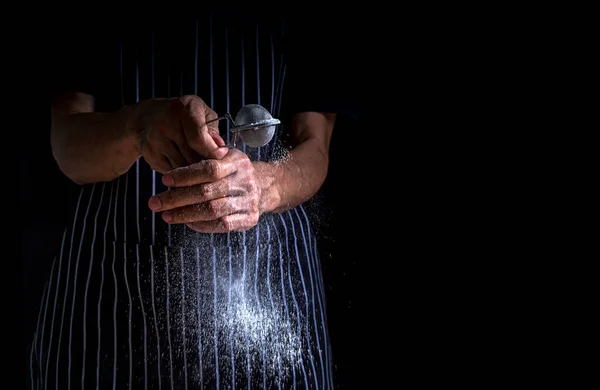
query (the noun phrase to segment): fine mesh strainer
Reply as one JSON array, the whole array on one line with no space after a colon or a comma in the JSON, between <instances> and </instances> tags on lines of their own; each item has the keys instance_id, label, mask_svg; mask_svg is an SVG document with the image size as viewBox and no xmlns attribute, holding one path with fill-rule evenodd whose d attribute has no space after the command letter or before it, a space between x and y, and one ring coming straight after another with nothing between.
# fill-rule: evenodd
<instances>
[{"instance_id":1,"label":"fine mesh strainer","mask_svg":"<svg viewBox=\"0 0 600 390\"><path fill-rule=\"evenodd\" d=\"M281 123L278 119L272 117L268 110L257 104L250 104L243 107L239 110L234 120L228 112L223 116L208 122L206 124L225 119L229 120L233 126L229 129L233 136L233 143L225 146L236 148L238 135L247 146L258 148L264 146L270 142L275 132L276 125Z\"/></svg>"}]
</instances>

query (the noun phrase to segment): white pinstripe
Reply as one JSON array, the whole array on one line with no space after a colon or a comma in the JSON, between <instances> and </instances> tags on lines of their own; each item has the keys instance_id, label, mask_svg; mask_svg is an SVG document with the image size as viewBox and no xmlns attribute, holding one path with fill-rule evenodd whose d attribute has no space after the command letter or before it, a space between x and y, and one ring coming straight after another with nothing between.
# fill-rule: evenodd
<instances>
[{"instance_id":1,"label":"white pinstripe","mask_svg":"<svg viewBox=\"0 0 600 390\"><path fill-rule=\"evenodd\" d=\"M231 303L232 281L232 248L228 244L229 272L228 291L227 312L229 317L231 318ZM235 390L235 350L233 344L233 332L235 328L231 327L229 333L229 339L231 355L232 372L231 376L232 378L232 389Z\"/></svg>"},{"instance_id":2,"label":"white pinstripe","mask_svg":"<svg viewBox=\"0 0 600 390\"><path fill-rule=\"evenodd\" d=\"M180 247L181 272L181 281L182 285L181 290L182 327L183 356L184 362L184 368L183 366L184 374L184 386L186 390L187 390L188 386L187 381L187 366L186 343L186 325L187 321L185 315L185 286L184 271L185 269L184 264L183 249L184 248Z\"/></svg>"},{"instance_id":3,"label":"white pinstripe","mask_svg":"<svg viewBox=\"0 0 600 390\"><path fill-rule=\"evenodd\" d=\"M43 304L46 296L49 292L48 285L49 287L49 282L46 282L45 287L44 285L42 297L40 302L40 306L38 312L38 316L36 329L32 343L31 347L30 362L30 371L32 387L33 388L34 381L33 380L33 363L34 361L33 357L34 353L34 348L39 361L40 356L41 356L38 350L39 328L40 323ZM39 380L38 383L39 385Z\"/></svg>"},{"instance_id":4,"label":"white pinstripe","mask_svg":"<svg viewBox=\"0 0 600 390\"><path fill-rule=\"evenodd\" d=\"M270 267L271 245L271 238L269 224L266 219L266 224L268 237L267 262L267 284L270 302L275 324L275 328L278 329L277 325L278 319L278 315L274 304L272 291L270 279ZM278 368L278 375L277 379L278 385L278 389L281 389L281 364L279 348L278 336L278 332L275 332L274 336L275 340L276 350L276 357Z\"/></svg>"},{"instance_id":5,"label":"white pinstripe","mask_svg":"<svg viewBox=\"0 0 600 390\"><path fill-rule=\"evenodd\" d=\"M196 247L196 254L197 276L197 292L196 299L197 297L198 317L198 349L199 361L200 383L201 389L203 389L203 372L202 349L202 338L201 315L201 303L200 296L201 290L200 267L199 253L199 249L200 248Z\"/></svg>"},{"instance_id":6,"label":"white pinstripe","mask_svg":"<svg viewBox=\"0 0 600 390\"><path fill-rule=\"evenodd\" d=\"M259 262L259 253L260 221L256 227L257 231L256 246L256 251L255 274L255 280L254 289L256 298L257 308L262 317L263 312L261 308L260 300L258 292L258 284ZM263 388L266 388L266 371L265 348L265 344L264 333L262 327L258 330L260 331L261 347L262 364L263 384Z\"/></svg>"},{"instance_id":7,"label":"white pinstripe","mask_svg":"<svg viewBox=\"0 0 600 390\"><path fill-rule=\"evenodd\" d=\"M81 379L82 389L84 388L85 374L86 355L87 335L87 325L86 321L87 315L87 299L88 295L89 287L92 271L94 258L94 251L93 249L95 245L96 236L97 220L99 212L102 206L103 196L105 187L105 183L103 183L98 207L94 219L94 229L92 241L91 245L92 249L90 255L90 261L88 273L84 295L84 304L83 317L84 321L83 332L83 346L82 369L82 377Z\"/></svg>"},{"instance_id":8,"label":"white pinstripe","mask_svg":"<svg viewBox=\"0 0 600 390\"><path fill-rule=\"evenodd\" d=\"M56 256L54 258L51 269L49 283L49 288L47 296L46 294L46 299L44 311L44 315L42 323L42 335L40 344L39 359L39 383L41 388L42 382L42 361L43 351L45 332L46 317L47 315L48 303L50 299L50 293L52 286L52 279L54 272L56 260ZM55 295L58 293L56 291Z\"/></svg>"},{"instance_id":9,"label":"white pinstripe","mask_svg":"<svg viewBox=\"0 0 600 390\"><path fill-rule=\"evenodd\" d=\"M305 319L306 323L304 328L305 330L307 346L307 349L311 366L315 380L315 385L318 390L318 380L314 363L314 359L312 354L311 341L309 330L310 326L308 322L310 318L309 311L309 301L305 282L302 268L300 258L297 242L297 238L295 229L295 225L290 211L286 212L290 221L293 237L294 235L294 246L296 257L297 265L301 280L305 301L306 318Z\"/></svg>"},{"instance_id":10,"label":"white pinstripe","mask_svg":"<svg viewBox=\"0 0 600 390\"><path fill-rule=\"evenodd\" d=\"M127 244L123 242L123 265L124 279L129 302L128 311L128 334L129 356L129 389L133 388L132 387L133 365L133 361L132 336L132 316L133 306L132 297L128 281L127 266L128 261L127 258Z\"/></svg>"},{"instance_id":11,"label":"white pinstripe","mask_svg":"<svg viewBox=\"0 0 600 390\"><path fill-rule=\"evenodd\" d=\"M71 380L71 376L70 372L71 370L72 354L72 332L74 313L75 304L76 300L77 288L77 277L78 273L80 256L87 223L87 218L91 205L95 189L96 184L93 184L87 208L85 214L84 214L82 231L80 239L75 268L73 290L73 297L72 301L71 310L69 330L69 340L68 363L69 369L68 382L67 388L70 389Z\"/></svg>"},{"instance_id":12,"label":"white pinstripe","mask_svg":"<svg viewBox=\"0 0 600 390\"><path fill-rule=\"evenodd\" d=\"M113 241L113 254L112 271L114 283L114 288L115 294L113 306L113 320L114 338L114 342L113 346L114 350L113 369L113 390L116 390L116 380L117 362L117 324L116 320L118 296L117 277L115 270L116 254L116 242Z\"/></svg>"},{"instance_id":13,"label":"white pinstripe","mask_svg":"<svg viewBox=\"0 0 600 390\"><path fill-rule=\"evenodd\" d=\"M217 390L220 388L220 380L218 358L218 353L217 330L217 289L216 266L216 250L213 244L212 246L213 254L213 283L214 289L213 287L214 294L213 298L214 306L214 342L215 362L216 384Z\"/></svg>"},{"instance_id":14,"label":"white pinstripe","mask_svg":"<svg viewBox=\"0 0 600 390\"><path fill-rule=\"evenodd\" d=\"M99 296L97 309L98 325L97 323L98 339L98 346L96 359L97 363L96 368L96 389L99 389L100 373L100 360L101 338L101 305L103 289L104 281L104 267L106 256L106 242L107 244L106 234L108 229L109 221L109 217L111 212L112 206L112 200L113 196L112 191L114 186L114 182L112 182L110 192L109 204L104 231L103 250L101 265L101 277L99 291Z\"/></svg>"},{"instance_id":15,"label":"white pinstripe","mask_svg":"<svg viewBox=\"0 0 600 390\"><path fill-rule=\"evenodd\" d=\"M60 356L60 347L62 339L62 333L64 322L64 317L66 309L66 303L68 292L70 272L72 253L73 242L75 229L75 225L77 220L77 216L82 195L84 191L84 188L82 188L78 199L73 225L71 232L71 240L69 254L69 258L68 262L65 292L63 300L63 308L61 317L61 321L59 337L57 349L56 368L56 379L55 383L57 389L58 387L58 379ZM70 371L68 375L70 379Z\"/></svg>"},{"instance_id":16,"label":"white pinstripe","mask_svg":"<svg viewBox=\"0 0 600 390\"><path fill-rule=\"evenodd\" d=\"M294 211L297 217L300 227L307 260L309 279L311 290L311 297L313 320L315 337L321 365L321 375L322 383L321 387L325 389L325 376L322 355L316 319L315 298L315 293L313 279L312 275L311 258L311 254L308 248L307 243L307 239L310 240L310 230L307 230L307 236L305 233L302 221L296 207ZM308 313L309 307L308 300L307 302L307 322L309 319ZM308 225L308 221L307 220L307 229L311 229ZM314 359L314 357L311 352L311 359ZM318 379L315 375L315 380L319 380ZM308 332L308 326L307 328L307 334Z\"/></svg>"},{"instance_id":17,"label":"white pinstripe","mask_svg":"<svg viewBox=\"0 0 600 390\"><path fill-rule=\"evenodd\" d=\"M322 276L322 272L317 274L318 281L317 286L321 288L321 292L322 293L318 295L319 299L319 303L323 305L321 307L322 317L322 325L324 328L324 334L327 335L328 331L327 318L326 314L325 293L325 288ZM333 366L332 360L332 356L329 343L325 343L326 358L327 362L327 366L329 373L329 379L331 388L335 387L334 386L333 381L333 374L332 370ZM313 248L316 267L322 268L316 248L317 244L315 239ZM321 295L323 298L323 302L321 302Z\"/></svg>"},{"instance_id":18,"label":"white pinstripe","mask_svg":"<svg viewBox=\"0 0 600 390\"><path fill-rule=\"evenodd\" d=\"M226 86L226 112L230 112L230 95L229 74L229 59L228 52L229 54L228 39L228 32L227 25L225 25L225 64ZM226 134L227 144L231 143L230 142L230 124L228 120L226 122Z\"/></svg>"},{"instance_id":19,"label":"white pinstripe","mask_svg":"<svg viewBox=\"0 0 600 390\"><path fill-rule=\"evenodd\" d=\"M275 223L274 216L270 215L271 219L277 239L279 250L279 261L281 281L282 297L283 302L286 315L286 319L288 331L288 334L291 334L291 324L289 312L285 291L284 275L283 264L283 259L282 244L279 235L277 227ZM296 389L296 380L295 363L292 354L292 360L291 367L292 365L293 383L293 388Z\"/></svg>"},{"instance_id":20,"label":"white pinstripe","mask_svg":"<svg viewBox=\"0 0 600 390\"><path fill-rule=\"evenodd\" d=\"M291 258L289 246L289 239L287 227L283 217L280 213L279 216L281 220L284 228L285 234L285 239L288 264L288 280L292 297L296 311L298 330L299 334L301 334L301 329L300 312L298 304L296 300L291 278ZM306 372L303 360L300 346L300 351L299 358L300 364L305 381L306 387L308 390L308 381Z\"/></svg>"},{"instance_id":21,"label":"white pinstripe","mask_svg":"<svg viewBox=\"0 0 600 390\"><path fill-rule=\"evenodd\" d=\"M136 270L138 293L143 318L144 334L144 343L143 347L144 353L144 387L146 390L148 385L147 376L147 332L146 315L144 307L144 304L141 291L139 265L140 267L139 248L139 244L136 244L136 259L137 261L136 266Z\"/></svg>"},{"instance_id":22,"label":"white pinstripe","mask_svg":"<svg viewBox=\"0 0 600 390\"><path fill-rule=\"evenodd\" d=\"M117 355L117 324L116 319L117 311L118 295L117 276L115 271L116 253L116 245L117 239L116 228L116 224L118 212L119 189L119 185L122 175L117 180L117 185L115 199L115 209L113 222L115 231L115 235L113 243L113 252L112 271L114 283L114 289L115 295L113 305L113 320L114 340L114 344L113 346L114 350L113 354L114 358L113 363L113 390L116 390L116 380L117 362L118 364ZM127 206L124 203L123 208L126 213L125 207Z\"/></svg>"},{"instance_id":23,"label":"white pinstripe","mask_svg":"<svg viewBox=\"0 0 600 390\"><path fill-rule=\"evenodd\" d=\"M325 318L326 314L321 301L321 297L322 293L324 298L324 292L320 288L319 268L316 257L316 246L317 248L316 238L313 246L310 229L310 223L307 215L302 205L298 206L303 214L306 221L308 232L308 244L310 248L311 254L309 258L309 265L313 260L315 265L311 268L314 270L315 280L310 282L314 287L315 283L317 292L313 294L313 307L314 305L314 297L316 294L320 310L321 324L321 328L323 332L324 345L323 349L325 350L325 362L321 361L322 367L325 366L325 373L328 378L325 379L330 387L333 388L332 378L332 374L330 371L330 367L328 353L329 346L328 339L327 330L325 327ZM319 329L315 326L315 332ZM320 355L321 358L321 351L319 351ZM325 387L324 383L322 387Z\"/></svg>"},{"instance_id":24,"label":"white pinstripe","mask_svg":"<svg viewBox=\"0 0 600 390\"><path fill-rule=\"evenodd\" d=\"M154 284L154 255L153 257L154 248L152 245L150 248L151 274L151 297L153 314L154 324L157 340L157 362L158 384L159 390L160 390L162 386L161 375L161 358L160 341L159 330L157 320L157 316L158 316L155 305Z\"/></svg>"},{"instance_id":25,"label":"white pinstripe","mask_svg":"<svg viewBox=\"0 0 600 390\"><path fill-rule=\"evenodd\" d=\"M242 75L242 80L241 84L242 90L241 102L242 108L245 104L245 59L244 40L244 36L245 35L241 34L241 45ZM245 143L242 143L242 149L245 154L246 152L246 147ZM242 232L244 239L244 246L245 244L245 232Z\"/></svg>"},{"instance_id":26,"label":"white pinstripe","mask_svg":"<svg viewBox=\"0 0 600 390\"><path fill-rule=\"evenodd\" d=\"M210 105L212 109L214 106L214 83L213 60L213 15L211 11L210 17L209 28L210 26L209 35L210 39L209 40L209 45L210 54L209 52L210 72L210 101L211 101ZM213 233L210 233L211 241L212 242L214 238ZM197 73L197 67L196 70ZM185 231L188 232L188 230Z\"/></svg>"},{"instance_id":27,"label":"white pinstripe","mask_svg":"<svg viewBox=\"0 0 600 390\"><path fill-rule=\"evenodd\" d=\"M226 112L230 112L230 96L229 73L229 41L227 23L225 26L225 66L226 88ZM227 232L227 238L228 252L229 270L228 291L227 310L228 316L230 316L231 308L232 273L232 249L230 245L230 232ZM229 332L229 345L231 353L231 358L232 372L231 376L232 380L232 389L235 390L235 363L233 341L233 326ZM230 126L229 121L226 121L226 134L227 142L229 145L230 139Z\"/></svg>"},{"instance_id":28,"label":"white pinstripe","mask_svg":"<svg viewBox=\"0 0 600 390\"><path fill-rule=\"evenodd\" d=\"M246 367L247 371L247 382L248 388L250 388L251 382L250 359L250 355L248 335L248 326L246 322L244 322L244 334L246 345L246 359L247 363ZM246 286L246 270L247 252L247 248L244 244L243 249L243 261L242 286L241 293L242 297L241 298L243 307L246 307L246 296L245 292ZM216 316L216 309L215 314Z\"/></svg>"},{"instance_id":29,"label":"white pinstripe","mask_svg":"<svg viewBox=\"0 0 600 390\"><path fill-rule=\"evenodd\" d=\"M127 211L126 207L128 206L127 201L128 188L128 184L129 172L128 172L124 174L125 178L125 184L123 198L123 206L124 204L123 211L123 242L126 243L127 241ZM136 186L137 188L137 184L136 182Z\"/></svg>"},{"instance_id":30,"label":"white pinstripe","mask_svg":"<svg viewBox=\"0 0 600 390\"><path fill-rule=\"evenodd\" d=\"M271 83L271 92L270 109L271 113L274 113L275 95L275 57L272 31L270 29L269 34L270 41L271 55L271 74L272 78Z\"/></svg>"},{"instance_id":31,"label":"white pinstripe","mask_svg":"<svg viewBox=\"0 0 600 390\"><path fill-rule=\"evenodd\" d=\"M260 77L259 44L259 27L257 23L256 25L256 59L257 69L256 67L257 73L257 104L261 104L260 82ZM261 160L261 147L257 148L257 160Z\"/></svg>"},{"instance_id":32,"label":"white pinstripe","mask_svg":"<svg viewBox=\"0 0 600 390\"><path fill-rule=\"evenodd\" d=\"M164 248L165 256L166 280L166 299L167 321L168 342L169 348L170 371L170 375L171 389L174 389L173 375L172 346L171 334L170 317L170 297L169 290L170 292L169 271L169 260L167 248Z\"/></svg>"},{"instance_id":33,"label":"white pinstripe","mask_svg":"<svg viewBox=\"0 0 600 390\"><path fill-rule=\"evenodd\" d=\"M61 246L59 261L59 267L57 277L57 288L54 299L54 307L52 313L52 317L50 334L50 338L48 352L48 358L46 359L45 376L44 382L46 390L48 386L48 368L50 360L49 356L51 355L52 343L54 332L54 321L56 313L56 308L60 283L60 277L62 265L62 260L63 252L67 229L65 229L63 235Z\"/></svg>"},{"instance_id":34,"label":"white pinstripe","mask_svg":"<svg viewBox=\"0 0 600 390\"><path fill-rule=\"evenodd\" d=\"M246 231L242 232L243 248L243 265L242 286L244 286L242 289L242 301L245 306L245 289L246 259ZM241 43L242 54L242 84L241 82L242 90L242 106L246 105L245 104L245 61L244 40L243 33L241 38L242 44ZM247 353L247 368L248 388L250 385L250 365L249 346L248 342L247 327L245 323L244 329ZM246 153L246 147L245 143L242 143L243 147L243 152Z\"/></svg>"},{"instance_id":35,"label":"white pinstripe","mask_svg":"<svg viewBox=\"0 0 600 390\"><path fill-rule=\"evenodd\" d=\"M122 176L119 176L116 180L117 183L115 197L114 220L113 219L114 230L114 242L118 241L117 231L116 224L118 209L119 188L120 181Z\"/></svg>"}]
</instances>

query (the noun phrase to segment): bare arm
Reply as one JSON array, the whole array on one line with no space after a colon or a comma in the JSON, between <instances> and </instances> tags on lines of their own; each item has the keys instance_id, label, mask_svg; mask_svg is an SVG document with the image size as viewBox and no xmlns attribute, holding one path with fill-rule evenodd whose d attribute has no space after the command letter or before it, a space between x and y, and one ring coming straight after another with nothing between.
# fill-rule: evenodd
<instances>
[{"instance_id":1,"label":"bare arm","mask_svg":"<svg viewBox=\"0 0 600 390\"><path fill-rule=\"evenodd\" d=\"M295 146L283 161L275 162L254 162L254 166L257 172L258 184L261 193L259 206L260 212L283 212L300 204L314 196L322 185L326 177L329 163L329 146L336 115L327 113L309 112L304 112L294 115L291 132L291 140Z\"/></svg>"},{"instance_id":2,"label":"bare arm","mask_svg":"<svg viewBox=\"0 0 600 390\"><path fill-rule=\"evenodd\" d=\"M131 107L125 107L119 111L111 113L100 113L94 112L94 100L93 96L81 93L66 93L53 101L51 112L52 116L51 127L51 143L53 155L61 171L74 182L81 185L95 182L108 181L118 177L126 172L140 156L138 148L135 130L128 130L127 125L131 112Z\"/></svg>"}]
</instances>

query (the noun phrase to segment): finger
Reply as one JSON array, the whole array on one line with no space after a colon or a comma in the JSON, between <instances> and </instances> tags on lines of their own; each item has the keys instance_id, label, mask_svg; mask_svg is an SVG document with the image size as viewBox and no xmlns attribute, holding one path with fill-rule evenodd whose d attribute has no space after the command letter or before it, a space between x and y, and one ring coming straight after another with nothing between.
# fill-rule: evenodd
<instances>
[{"instance_id":1,"label":"finger","mask_svg":"<svg viewBox=\"0 0 600 390\"><path fill-rule=\"evenodd\" d=\"M182 155L185 159L187 163L186 166L189 165L194 164L202 160L202 156L201 156L188 145L186 140L182 138L176 141L175 141Z\"/></svg>"},{"instance_id":2,"label":"finger","mask_svg":"<svg viewBox=\"0 0 600 390\"><path fill-rule=\"evenodd\" d=\"M152 148L148 145L144 153L144 158L153 170L163 174L173 170L173 167L169 161L161 154L156 153Z\"/></svg>"},{"instance_id":3,"label":"finger","mask_svg":"<svg viewBox=\"0 0 600 390\"><path fill-rule=\"evenodd\" d=\"M207 125L206 122L217 118L217 114L199 99L193 99L186 102L185 106L184 115L182 115L182 124L187 141L191 148L205 158L212 159L220 159L224 157L227 151L220 147L218 143L218 120Z\"/></svg>"},{"instance_id":4,"label":"finger","mask_svg":"<svg viewBox=\"0 0 600 390\"><path fill-rule=\"evenodd\" d=\"M234 231L245 231L256 225L258 219L248 214L241 214L233 214L222 217L216 220L195 222L186 224L191 229L201 233L224 233Z\"/></svg>"},{"instance_id":5,"label":"finger","mask_svg":"<svg viewBox=\"0 0 600 390\"><path fill-rule=\"evenodd\" d=\"M201 221L211 221L222 217L249 209L251 205L251 200L246 197L225 197L198 204L177 208L170 211L166 211L162 213L163 220L168 223L173 224L189 223Z\"/></svg>"},{"instance_id":6,"label":"finger","mask_svg":"<svg viewBox=\"0 0 600 390\"><path fill-rule=\"evenodd\" d=\"M185 206L201 203L228 196L238 196L244 193L242 189L232 188L230 179L226 178L216 182L187 187L174 188L168 191L163 192L152 197L149 201L149 207L154 211L163 211L170 210Z\"/></svg>"},{"instance_id":7,"label":"finger","mask_svg":"<svg viewBox=\"0 0 600 390\"><path fill-rule=\"evenodd\" d=\"M221 148L225 146L226 144L224 140L220 135L219 132L211 129L210 128L209 133L215 142L218 147Z\"/></svg>"},{"instance_id":8,"label":"finger","mask_svg":"<svg viewBox=\"0 0 600 390\"><path fill-rule=\"evenodd\" d=\"M177 146L180 152L187 162L186 166L196 163L202 160L202 157L195 151L190 147L184 134L183 129L179 120L172 124L178 127L180 131L174 131L170 136L173 141Z\"/></svg>"},{"instance_id":9,"label":"finger","mask_svg":"<svg viewBox=\"0 0 600 390\"><path fill-rule=\"evenodd\" d=\"M237 171L237 166L234 160L230 159L224 159L222 160L204 160L195 164L175 169L162 177L163 184L168 187L185 187L204 183L215 182L229 176Z\"/></svg>"},{"instance_id":10,"label":"finger","mask_svg":"<svg viewBox=\"0 0 600 390\"><path fill-rule=\"evenodd\" d=\"M171 165L175 168L184 167L188 165L186 158L183 155L178 146L174 141L170 141L165 151L165 156L169 161Z\"/></svg>"}]
</instances>

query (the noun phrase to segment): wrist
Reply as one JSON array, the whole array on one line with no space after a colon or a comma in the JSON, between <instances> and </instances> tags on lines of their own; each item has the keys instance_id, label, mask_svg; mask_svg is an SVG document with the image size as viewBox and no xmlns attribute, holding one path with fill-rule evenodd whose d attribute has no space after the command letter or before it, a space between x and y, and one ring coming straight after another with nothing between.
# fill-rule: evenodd
<instances>
[{"instance_id":1,"label":"wrist","mask_svg":"<svg viewBox=\"0 0 600 390\"><path fill-rule=\"evenodd\" d=\"M126 138L129 144L134 148L138 159L142 154L142 139L140 132L139 119L136 114L136 108L139 103L130 106L126 106L121 109L117 113L123 126L123 130L124 138Z\"/></svg>"},{"instance_id":2,"label":"wrist","mask_svg":"<svg viewBox=\"0 0 600 390\"><path fill-rule=\"evenodd\" d=\"M257 178L259 190L259 210L260 214L271 212L279 208L281 204L282 196L281 189L279 185L279 177L281 174L281 166L274 164L265 162L255 161L253 163Z\"/></svg>"}]
</instances>

